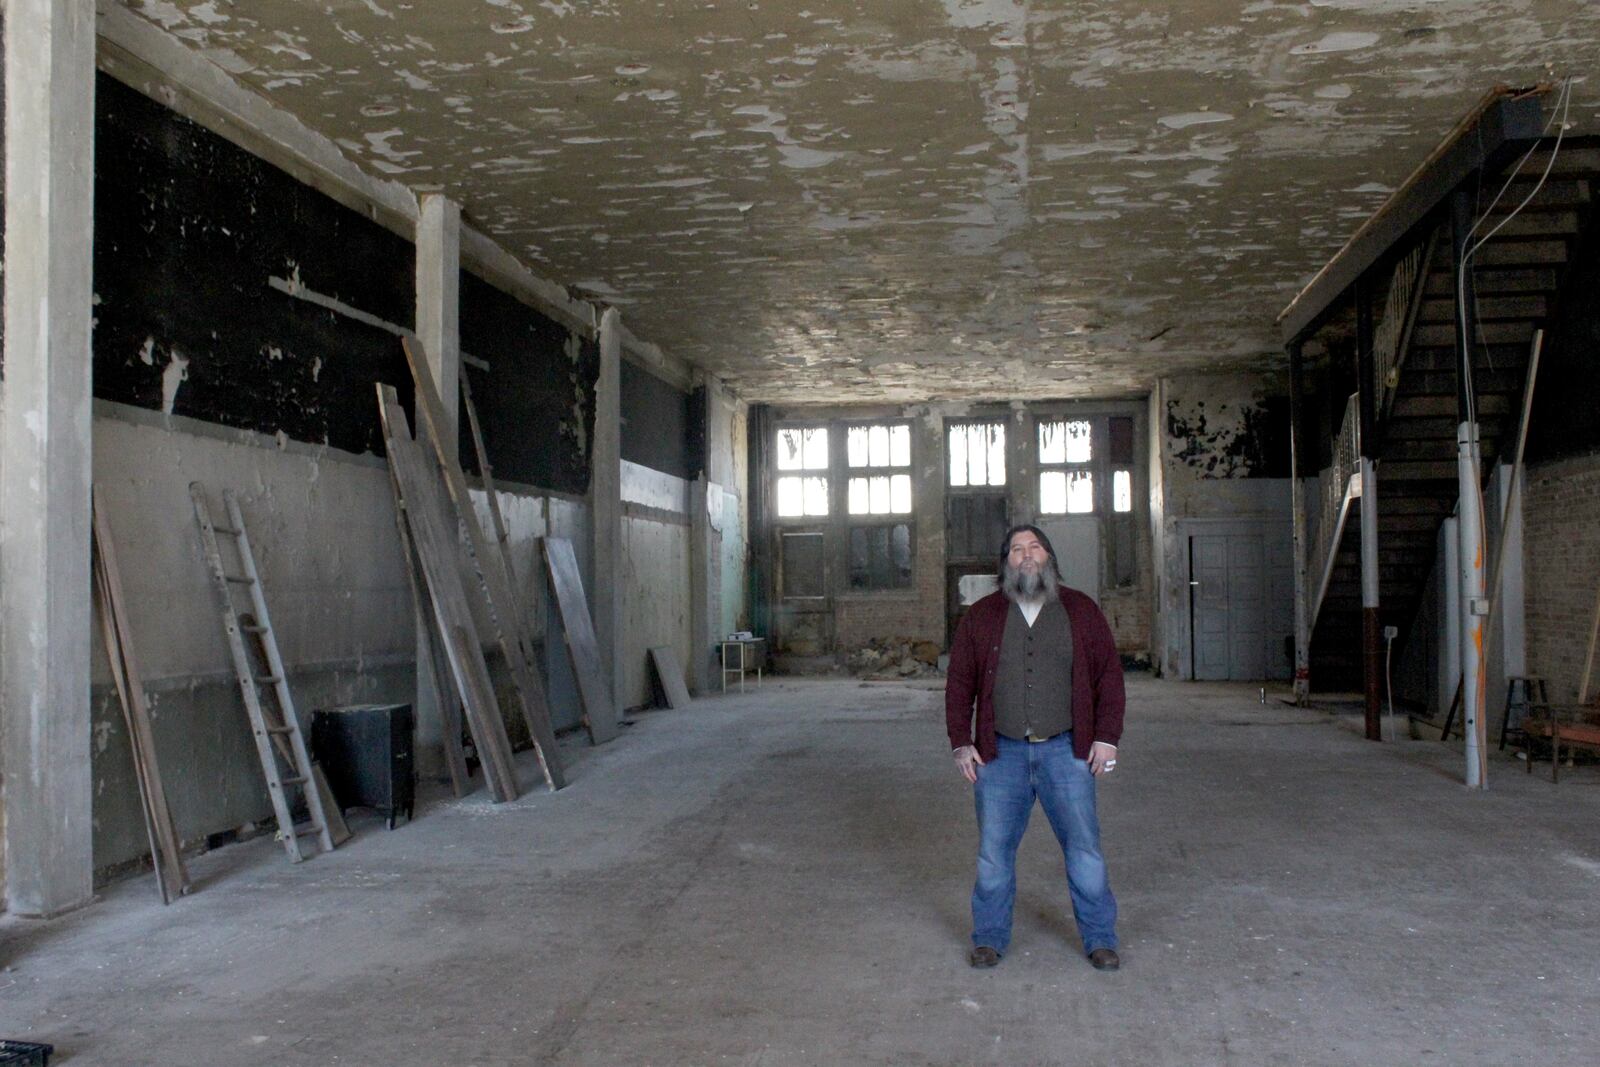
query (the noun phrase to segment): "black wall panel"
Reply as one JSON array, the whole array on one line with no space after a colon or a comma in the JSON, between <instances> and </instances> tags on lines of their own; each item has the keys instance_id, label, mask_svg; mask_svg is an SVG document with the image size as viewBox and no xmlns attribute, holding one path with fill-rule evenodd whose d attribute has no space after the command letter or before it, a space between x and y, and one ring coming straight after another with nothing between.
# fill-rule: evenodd
<instances>
[{"instance_id":1,"label":"black wall panel","mask_svg":"<svg viewBox=\"0 0 1600 1067\"><path fill-rule=\"evenodd\" d=\"M97 79L96 124L94 393L100 398L161 410L176 381L172 413L356 452L383 452L372 383L389 382L410 402L409 376L396 336L271 288L269 278L294 279L307 288L394 324L410 327L414 308L414 252L411 243L103 73Z\"/></svg>"},{"instance_id":2,"label":"black wall panel","mask_svg":"<svg viewBox=\"0 0 1600 1067\"><path fill-rule=\"evenodd\" d=\"M460 331L462 352L490 364L488 372L464 363L495 478L580 495L587 492L595 415L595 390L599 372L598 343L578 338L565 327L465 270L460 278ZM462 466L477 473L476 457L469 437L463 436L461 447Z\"/></svg>"},{"instance_id":3,"label":"black wall panel","mask_svg":"<svg viewBox=\"0 0 1600 1067\"><path fill-rule=\"evenodd\" d=\"M697 478L700 466L692 452L691 439L696 422L692 412L691 395L624 359L621 369L620 396L622 424L621 433L621 455L626 460L686 479ZM702 428L697 432L703 440Z\"/></svg>"}]
</instances>

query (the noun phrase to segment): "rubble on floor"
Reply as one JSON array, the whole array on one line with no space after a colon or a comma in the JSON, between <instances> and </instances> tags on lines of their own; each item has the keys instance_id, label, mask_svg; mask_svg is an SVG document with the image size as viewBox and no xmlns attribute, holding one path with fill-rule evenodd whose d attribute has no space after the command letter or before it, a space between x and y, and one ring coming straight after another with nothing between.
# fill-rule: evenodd
<instances>
[{"instance_id":1,"label":"rubble on floor","mask_svg":"<svg viewBox=\"0 0 1600 1067\"><path fill-rule=\"evenodd\" d=\"M864 677L888 677L907 678L940 674L939 663L941 648L936 642L898 637L874 640L853 650L846 656L846 666L853 675Z\"/></svg>"}]
</instances>

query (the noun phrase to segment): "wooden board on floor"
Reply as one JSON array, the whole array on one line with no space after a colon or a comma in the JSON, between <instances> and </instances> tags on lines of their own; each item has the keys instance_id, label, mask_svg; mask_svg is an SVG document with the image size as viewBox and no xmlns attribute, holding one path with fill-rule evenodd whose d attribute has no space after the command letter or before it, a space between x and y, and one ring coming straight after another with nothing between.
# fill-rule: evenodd
<instances>
[{"instance_id":1,"label":"wooden board on floor","mask_svg":"<svg viewBox=\"0 0 1600 1067\"><path fill-rule=\"evenodd\" d=\"M612 690L606 679L574 551L570 542L563 538L548 536L542 539L543 555L563 625L565 643L577 682L584 709L586 725L593 743L600 744L616 738L619 728Z\"/></svg>"},{"instance_id":2,"label":"wooden board on floor","mask_svg":"<svg viewBox=\"0 0 1600 1067\"><path fill-rule=\"evenodd\" d=\"M153 727L127 617L125 599L114 543L99 487L93 487L91 496L92 540L95 587L98 594L103 641L129 733L137 782L159 890L165 904L190 891L191 886L158 764Z\"/></svg>"},{"instance_id":3,"label":"wooden board on floor","mask_svg":"<svg viewBox=\"0 0 1600 1067\"><path fill-rule=\"evenodd\" d=\"M670 646L656 646L649 649L650 657L669 707L675 710L687 708L692 701L686 685L684 673L676 658L674 649Z\"/></svg>"},{"instance_id":4,"label":"wooden board on floor","mask_svg":"<svg viewBox=\"0 0 1600 1067\"><path fill-rule=\"evenodd\" d=\"M473 624L467 586L461 574L458 541L452 511L429 485L430 475L393 388L379 384L378 393L390 465L399 498L396 505L403 508L422 569L440 638L492 796L500 802L516 799L520 792L502 714L491 689L480 684L489 674Z\"/></svg>"},{"instance_id":5,"label":"wooden board on floor","mask_svg":"<svg viewBox=\"0 0 1600 1067\"><path fill-rule=\"evenodd\" d=\"M534 668L510 574L506 572L503 557L491 546L479 522L463 472L444 442L454 441L459 434L452 420L447 418L429 371L419 353L421 345L409 337L401 340L415 387L414 398L419 417L417 444L421 449L425 435L438 461L434 469L441 473L450 502L454 504L460 528L466 532L473 562L480 580L489 617L515 686L523 718L538 751L546 779L552 790L563 787L565 779L550 717L547 698L538 672Z\"/></svg>"}]
</instances>

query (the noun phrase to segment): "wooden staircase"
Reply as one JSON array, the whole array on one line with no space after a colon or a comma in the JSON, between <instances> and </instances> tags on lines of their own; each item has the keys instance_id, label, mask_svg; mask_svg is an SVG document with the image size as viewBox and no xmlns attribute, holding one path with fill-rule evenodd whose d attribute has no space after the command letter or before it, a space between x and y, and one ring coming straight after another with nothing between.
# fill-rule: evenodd
<instances>
[{"instance_id":1,"label":"wooden staircase","mask_svg":"<svg viewBox=\"0 0 1600 1067\"><path fill-rule=\"evenodd\" d=\"M1377 486L1381 622L1398 627L1403 641L1416 617L1434 565L1440 526L1455 510L1457 498L1456 301L1447 218L1431 226L1397 268L1377 329ZM1470 276L1477 308L1473 367L1484 476L1514 448L1532 339L1563 299L1570 265L1580 257L1600 254L1600 139L1565 140L1541 189L1472 258ZM1361 496L1346 499L1343 529L1327 558L1309 560L1314 584L1319 566L1327 569L1325 596L1312 602L1311 674L1319 691L1359 689L1362 683L1362 634L1359 520ZM1533 191L1550 160L1550 147L1540 144L1494 207L1477 220L1479 236L1495 229ZM1502 174L1482 177L1485 201L1506 181ZM1338 521L1325 506L1322 522Z\"/></svg>"}]
</instances>

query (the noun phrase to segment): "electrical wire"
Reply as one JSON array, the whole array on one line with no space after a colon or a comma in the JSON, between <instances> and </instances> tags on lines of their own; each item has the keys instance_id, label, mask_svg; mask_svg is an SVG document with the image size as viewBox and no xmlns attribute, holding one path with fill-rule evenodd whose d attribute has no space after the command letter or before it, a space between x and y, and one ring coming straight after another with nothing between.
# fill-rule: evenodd
<instances>
[{"instance_id":1,"label":"electrical wire","mask_svg":"<svg viewBox=\"0 0 1600 1067\"><path fill-rule=\"evenodd\" d=\"M1464 383L1467 402L1467 421L1473 430L1477 429L1477 407L1473 377L1470 371L1470 354L1476 339L1476 324L1468 322L1466 292L1471 262L1476 253L1518 215L1543 188L1559 154L1569 118L1572 80L1570 75L1563 79L1555 104L1540 136L1516 164L1487 208L1482 211L1463 240L1464 250L1457 268L1456 291L1458 324L1469 355ZM1556 122L1558 112L1561 118L1556 130L1556 140L1545 168L1535 186L1519 204L1485 235L1474 242L1478 229L1486 223L1493 211Z\"/></svg>"}]
</instances>

